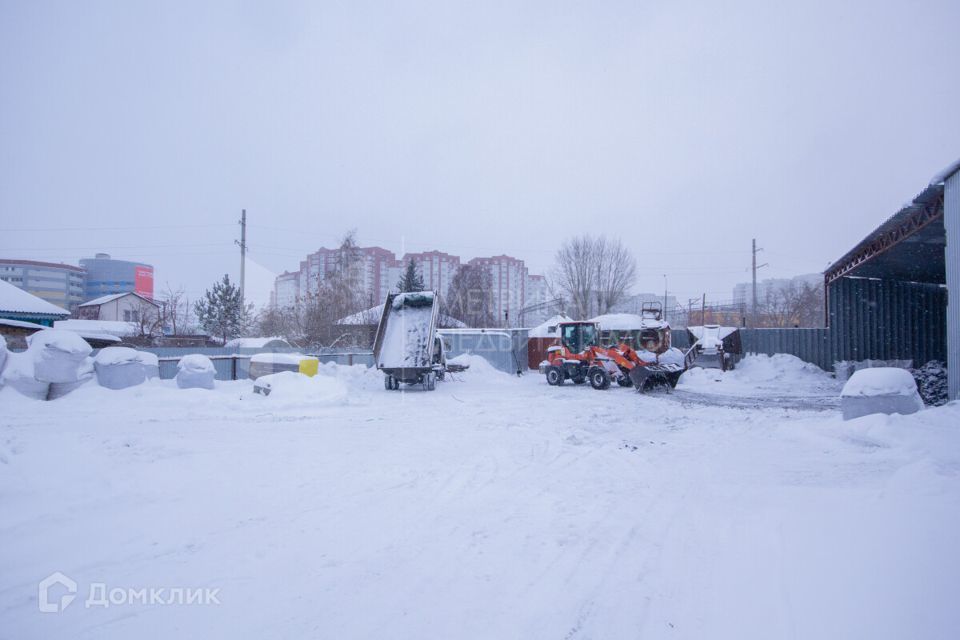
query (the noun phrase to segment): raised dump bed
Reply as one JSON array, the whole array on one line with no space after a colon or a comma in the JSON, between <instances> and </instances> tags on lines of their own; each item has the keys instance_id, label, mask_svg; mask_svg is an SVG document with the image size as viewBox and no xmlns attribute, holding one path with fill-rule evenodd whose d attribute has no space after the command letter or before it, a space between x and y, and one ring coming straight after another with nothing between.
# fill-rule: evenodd
<instances>
[{"instance_id":1,"label":"raised dump bed","mask_svg":"<svg viewBox=\"0 0 960 640\"><path fill-rule=\"evenodd\" d=\"M436 381L444 378L445 364L443 344L436 332L439 306L436 292L422 291L393 294L389 294L386 299L374 342L374 360L377 368L385 373L385 388L392 390L399 389L400 383L421 384L428 390L434 389Z\"/></svg>"}]
</instances>

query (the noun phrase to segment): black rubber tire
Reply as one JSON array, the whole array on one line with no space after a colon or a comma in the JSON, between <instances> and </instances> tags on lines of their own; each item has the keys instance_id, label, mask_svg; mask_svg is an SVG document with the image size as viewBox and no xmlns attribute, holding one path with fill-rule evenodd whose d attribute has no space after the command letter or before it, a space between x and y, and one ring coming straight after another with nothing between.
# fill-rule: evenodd
<instances>
[{"instance_id":1,"label":"black rubber tire","mask_svg":"<svg viewBox=\"0 0 960 640\"><path fill-rule=\"evenodd\" d=\"M588 372L588 377L592 387L597 390L603 390L609 388L611 382L609 374L603 369L599 367L592 367Z\"/></svg>"},{"instance_id":2,"label":"black rubber tire","mask_svg":"<svg viewBox=\"0 0 960 640\"><path fill-rule=\"evenodd\" d=\"M563 384L564 380L564 373L559 367L551 366L545 372L547 383L552 386L559 386Z\"/></svg>"}]
</instances>

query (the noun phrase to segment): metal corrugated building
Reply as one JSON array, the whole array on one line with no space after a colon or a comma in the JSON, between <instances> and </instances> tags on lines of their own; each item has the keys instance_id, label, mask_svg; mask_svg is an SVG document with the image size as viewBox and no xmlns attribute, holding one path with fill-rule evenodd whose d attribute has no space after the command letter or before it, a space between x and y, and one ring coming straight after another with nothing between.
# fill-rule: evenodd
<instances>
[{"instance_id":1,"label":"metal corrugated building","mask_svg":"<svg viewBox=\"0 0 960 640\"><path fill-rule=\"evenodd\" d=\"M825 272L826 306L832 357L836 361L891 360L912 360L914 366L921 366L931 360L946 361L946 288L944 251L945 237L943 222L943 184L932 184L917 196L912 202L885 221Z\"/></svg>"},{"instance_id":2,"label":"metal corrugated building","mask_svg":"<svg viewBox=\"0 0 960 640\"><path fill-rule=\"evenodd\" d=\"M949 399L954 400L960 399L960 159L934 178L933 183L944 182L944 223L946 239L945 264L947 290L952 293L953 303L948 302L946 323Z\"/></svg>"}]
</instances>

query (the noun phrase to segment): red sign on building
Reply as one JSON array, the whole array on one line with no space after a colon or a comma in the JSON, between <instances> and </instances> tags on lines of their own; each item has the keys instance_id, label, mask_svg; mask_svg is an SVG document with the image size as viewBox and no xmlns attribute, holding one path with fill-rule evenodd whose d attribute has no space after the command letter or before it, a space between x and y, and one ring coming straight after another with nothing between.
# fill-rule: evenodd
<instances>
[{"instance_id":1,"label":"red sign on building","mask_svg":"<svg viewBox=\"0 0 960 640\"><path fill-rule=\"evenodd\" d=\"M135 270L135 292L152 300L154 291L154 279L153 268L148 266L137 266Z\"/></svg>"}]
</instances>

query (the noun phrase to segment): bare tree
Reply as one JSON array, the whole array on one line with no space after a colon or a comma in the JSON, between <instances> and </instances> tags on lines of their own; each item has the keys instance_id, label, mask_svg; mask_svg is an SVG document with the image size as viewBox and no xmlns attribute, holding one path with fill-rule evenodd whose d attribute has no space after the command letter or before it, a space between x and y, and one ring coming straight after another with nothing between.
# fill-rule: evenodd
<instances>
[{"instance_id":1,"label":"bare tree","mask_svg":"<svg viewBox=\"0 0 960 640\"><path fill-rule=\"evenodd\" d=\"M162 317L157 305L146 300L137 298L132 315L135 328L136 337L138 343L149 344L162 333Z\"/></svg>"},{"instance_id":2,"label":"bare tree","mask_svg":"<svg viewBox=\"0 0 960 640\"><path fill-rule=\"evenodd\" d=\"M187 333L187 329L189 325L190 307L184 290L181 286L175 289L167 283L164 289L160 294L158 300L161 304L163 308L163 323L169 326L173 335L180 335L181 332Z\"/></svg>"},{"instance_id":3,"label":"bare tree","mask_svg":"<svg viewBox=\"0 0 960 640\"><path fill-rule=\"evenodd\" d=\"M628 292L636 276L636 262L629 250L617 239L610 240L603 236L595 237L584 235L567 240L557 252L549 283L551 289L570 302L570 311L577 319L584 319L596 314L608 313Z\"/></svg>"},{"instance_id":4,"label":"bare tree","mask_svg":"<svg viewBox=\"0 0 960 640\"><path fill-rule=\"evenodd\" d=\"M814 285L806 282L798 282L794 280L769 288L759 304L759 325L769 327L822 327L824 322L823 285L819 283Z\"/></svg>"}]
</instances>

